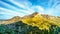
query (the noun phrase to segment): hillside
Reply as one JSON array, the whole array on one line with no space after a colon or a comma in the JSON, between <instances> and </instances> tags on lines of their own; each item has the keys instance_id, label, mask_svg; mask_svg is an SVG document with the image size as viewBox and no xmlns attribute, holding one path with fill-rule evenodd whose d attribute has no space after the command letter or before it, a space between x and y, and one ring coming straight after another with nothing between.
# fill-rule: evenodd
<instances>
[{"instance_id":1,"label":"hillside","mask_svg":"<svg viewBox=\"0 0 60 34\"><path fill-rule=\"evenodd\" d=\"M30 29L31 27L34 27L34 28L32 28L32 30L31 31L29 31L29 34L35 34L36 33L36 34L39 33L39 34L58 34L59 33L60 34L60 17L57 17L57 16L43 15L43 14L39 14L38 12L35 12L36 13L30 14L30 15L27 15L23 17L19 17L19 16L13 17L12 19L9 19L9 20L0 20L0 25L3 24L4 26L6 26L5 28L9 27L8 28L11 28L12 29L12 31L15 31L17 33L15 30L16 30L16 28L19 28L21 30L22 27L23 27L23 29L22 30L25 30L26 29L26 30L29 30L28 26L31 26ZM22 23L28 25L28 26L26 26L24 25L24 27L23 27ZM36 26L38 30L34 30ZM24 27L27 27L28 29L24 28ZM18 31L19 33L20 34L20 31ZM24 33L24 31L22 31L23 33L22 34ZM25 32L27 34L28 32ZM18 25L17 27L16 25ZM19 28L19 26L21 27ZM13 29L13 28L15 28ZM11 25L12 24L12 25ZM7 26L6 26L7 25ZM1 29L0 29L1 30ZM15 29L15 30L14 29ZM32 31L32 32L31 32ZM34 32L33 31L34 31Z\"/></svg>"},{"instance_id":2,"label":"hillside","mask_svg":"<svg viewBox=\"0 0 60 34\"><path fill-rule=\"evenodd\" d=\"M57 22L60 18L56 18L56 17L54 17L55 19L53 20L53 17L52 16L48 16L46 17L36 12L36 13L34 13L30 15L27 18L24 19L22 19L23 22L29 25L36 26L39 27L39 29L46 29L49 30L49 28L51 26L51 24L56 25L60 27L60 23L59 22ZM57 20L56 19L57 19ZM56 20L56 21L55 21Z\"/></svg>"}]
</instances>

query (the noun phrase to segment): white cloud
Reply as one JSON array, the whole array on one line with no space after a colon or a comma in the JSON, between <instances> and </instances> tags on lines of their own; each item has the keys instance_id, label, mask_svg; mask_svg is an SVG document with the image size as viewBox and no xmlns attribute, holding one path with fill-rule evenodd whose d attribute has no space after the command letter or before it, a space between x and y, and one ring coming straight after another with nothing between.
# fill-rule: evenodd
<instances>
[{"instance_id":1,"label":"white cloud","mask_svg":"<svg viewBox=\"0 0 60 34\"><path fill-rule=\"evenodd\" d=\"M39 6L32 6L31 9L32 9L36 12L43 13L44 9L43 7Z\"/></svg>"},{"instance_id":2,"label":"white cloud","mask_svg":"<svg viewBox=\"0 0 60 34\"><path fill-rule=\"evenodd\" d=\"M1 11L0 14L11 15L11 16L21 16L21 17L25 15L23 13L19 13L20 12L12 11L12 10L9 10L4 8L0 8L0 10ZM1 10L2 10L2 11Z\"/></svg>"},{"instance_id":3,"label":"white cloud","mask_svg":"<svg viewBox=\"0 0 60 34\"><path fill-rule=\"evenodd\" d=\"M15 2L14 0L10 0L11 3L12 1L12 3L17 5L18 6L22 8L26 8L23 4Z\"/></svg>"},{"instance_id":4,"label":"white cloud","mask_svg":"<svg viewBox=\"0 0 60 34\"><path fill-rule=\"evenodd\" d=\"M36 5L34 7L28 0L24 1L24 2L22 2L20 1L20 2L14 0L8 0L19 7L24 9L20 9L16 7L9 4L1 1L0 3L2 3L6 7L9 8L9 9L6 9L6 8L0 8L0 14L4 14L5 16L21 16L21 17L26 15L31 14L36 11L36 12L42 13L42 14L49 14L50 15L58 14L60 12L60 4L58 5L57 3L59 2L57 0L54 0L54 1L53 0L49 0L49 2L48 2L48 8L47 9L45 9L42 6ZM54 4L52 5L52 2L54 2ZM52 8L50 8L51 6L52 5ZM11 9L9 10L9 9ZM7 7L8 6L8 7ZM6 18L7 18L7 17Z\"/></svg>"},{"instance_id":5,"label":"white cloud","mask_svg":"<svg viewBox=\"0 0 60 34\"><path fill-rule=\"evenodd\" d=\"M19 10L25 13L30 14L34 12L31 8L31 4L32 5L29 1L22 2L19 2L12 0L9 1L20 7L26 10Z\"/></svg>"}]
</instances>

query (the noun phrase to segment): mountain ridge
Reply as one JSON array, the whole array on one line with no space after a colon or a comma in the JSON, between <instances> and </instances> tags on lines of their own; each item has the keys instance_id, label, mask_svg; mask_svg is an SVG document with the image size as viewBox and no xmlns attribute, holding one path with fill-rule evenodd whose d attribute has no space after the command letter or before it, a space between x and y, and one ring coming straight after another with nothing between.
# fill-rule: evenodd
<instances>
[{"instance_id":1,"label":"mountain ridge","mask_svg":"<svg viewBox=\"0 0 60 34\"><path fill-rule=\"evenodd\" d=\"M42 15L40 16L44 16L43 17L48 19L49 17L60 18L60 16L55 16L44 14L40 14L37 12L35 12L35 13L23 16L24 17L16 16L15 16L9 19L1 20L0 21L10 20L16 18L14 19L20 18L18 19L22 18L27 17L32 17L37 14Z\"/></svg>"},{"instance_id":2,"label":"mountain ridge","mask_svg":"<svg viewBox=\"0 0 60 34\"><path fill-rule=\"evenodd\" d=\"M36 26L40 28L38 29L45 29L49 30L49 26L50 28L51 24L56 25L60 27L60 21L57 21L60 20L60 16L59 18L54 16L44 15L40 14L37 12L34 13L23 17L16 16L13 18L9 20L6 20L0 21L0 24L10 24L16 22L21 21L26 24L33 26ZM56 19L57 19L58 20L56 20Z\"/></svg>"}]
</instances>

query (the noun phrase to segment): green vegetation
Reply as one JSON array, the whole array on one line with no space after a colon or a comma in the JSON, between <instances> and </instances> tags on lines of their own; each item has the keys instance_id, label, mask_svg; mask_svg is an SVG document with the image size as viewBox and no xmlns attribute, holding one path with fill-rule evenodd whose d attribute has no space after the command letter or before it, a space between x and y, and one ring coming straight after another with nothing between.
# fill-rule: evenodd
<instances>
[{"instance_id":1,"label":"green vegetation","mask_svg":"<svg viewBox=\"0 0 60 34\"><path fill-rule=\"evenodd\" d=\"M11 20L11 22L8 21L8 25L7 22L4 21L3 24L0 24L0 34L60 34L60 24L59 19L60 21L59 17L57 20L57 18L53 18L51 17L48 19L47 17L45 18L37 13L34 14L26 17L24 17L21 19L18 18L20 17L15 17L15 18ZM52 19L54 20L49 20ZM15 22L12 22L13 21Z\"/></svg>"},{"instance_id":2,"label":"green vegetation","mask_svg":"<svg viewBox=\"0 0 60 34\"><path fill-rule=\"evenodd\" d=\"M0 34L58 34L60 31L60 27L57 26L52 24L51 25L49 28L49 30L44 29L42 30L37 27L38 26L33 26L25 24L22 22L20 21L12 24L2 25L4 24L0 25Z\"/></svg>"}]
</instances>

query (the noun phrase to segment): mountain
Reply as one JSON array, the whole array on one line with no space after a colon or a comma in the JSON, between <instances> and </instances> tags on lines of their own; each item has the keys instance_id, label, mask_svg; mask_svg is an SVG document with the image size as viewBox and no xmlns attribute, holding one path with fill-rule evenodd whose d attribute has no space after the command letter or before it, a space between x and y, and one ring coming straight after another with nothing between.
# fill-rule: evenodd
<instances>
[{"instance_id":1,"label":"mountain","mask_svg":"<svg viewBox=\"0 0 60 34\"><path fill-rule=\"evenodd\" d=\"M8 28L10 27L10 28L17 28L17 27L19 28L18 26L21 26L22 27L23 25L21 23L26 24L26 25L29 25L29 26L34 27L34 28L37 27L40 31L39 30L40 34L42 33L47 34L45 32L49 33L49 34L55 34L56 32L60 34L59 32L60 32L60 17L57 16L51 16L51 15L39 14L38 12L35 12L36 13L30 14L30 15L27 15L23 17L16 16L12 18L7 20L0 20L0 24L9 25ZM13 24L13 25L10 25L10 24ZM18 24L18 26L15 25ZM25 28L22 29L22 30L25 29ZM26 26L24 25L24 27ZM14 23L16 23L14 24ZM33 28L32 29L33 30ZM20 24L20 25L19 25ZM27 27L28 28L28 27ZM37 30L36 30L37 31ZM42 31L42 32L41 32Z\"/></svg>"},{"instance_id":2,"label":"mountain","mask_svg":"<svg viewBox=\"0 0 60 34\"><path fill-rule=\"evenodd\" d=\"M47 15L40 14L37 12L34 13L29 15L27 15L23 17L16 16L11 19L5 20L0 21L1 23L0 24L10 24L16 22L21 21L26 24L39 27L41 29L49 29L50 24L54 24L55 25L60 26L60 17ZM59 23L59 24L58 25L58 23Z\"/></svg>"},{"instance_id":3,"label":"mountain","mask_svg":"<svg viewBox=\"0 0 60 34\"><path fill-rule=\"evenodd\" d=\"M51 20L55 22L60 23L60 17L59 16L55 16L47 15L41 14L43 17L49 20Z\"/></svg>"},{"instance_id":4,"label":"mountain","mask_svg":"<svg viewBox=\"0 0 60 34\"><path fill-rule=\"evenodd\" d=\"M21 20L21 17L17 16L16 16L12 18L7 20L0 20L0 24L10 24Z\"/></svg>"},{"instance_id":5,"label":"mountain","mask_svg":"<svg viewBox=\"0 0 60 34\"><path fill-rule=\"evenodd\" d=\"M49 30L49 26L50 28L51 24L54 25L56 25L60 27L60 22L57 22L60 18L53 16L46 15L42 15L36 12L37 13L34 13L28 16L29 17L25 16L26 18L21 20L23 21L23 22L29 25L36 26L40 28L41 29L45 29ZM57 20L56 21L56 19L57 19ZM58 23L59 23L59 24L58 25Z\"/></svg>"}]
</instances>

